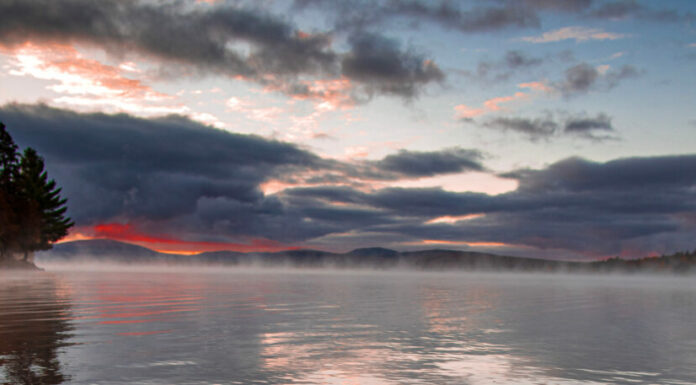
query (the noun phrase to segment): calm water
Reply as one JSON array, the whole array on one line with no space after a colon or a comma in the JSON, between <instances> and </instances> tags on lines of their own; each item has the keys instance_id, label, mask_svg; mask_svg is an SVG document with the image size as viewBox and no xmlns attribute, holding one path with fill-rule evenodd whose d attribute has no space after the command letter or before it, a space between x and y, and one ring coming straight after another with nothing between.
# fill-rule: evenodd
<instances>
[{"instance_id":1,"label":"calm water","mask_svg":"<svg viewBox=\"0 0 696 385\"><path fill-rule=\"evenodd\" d=\"M696 384L696 280L692 278L600 277L413 273L262 272L228 270L203 272L56 272L18 276L8 273L0 274L0 384L121 384L501 384Z\"/></svg>"}]
</instances>

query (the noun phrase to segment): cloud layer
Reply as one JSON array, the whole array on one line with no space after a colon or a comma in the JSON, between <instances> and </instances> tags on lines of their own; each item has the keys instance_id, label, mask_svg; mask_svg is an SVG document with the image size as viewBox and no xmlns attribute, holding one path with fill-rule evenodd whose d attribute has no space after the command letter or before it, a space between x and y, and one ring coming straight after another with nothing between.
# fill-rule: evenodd
<instances>
[{"instance_id":1,"label":"cloud layer","mask_svg":"<svg viewBox=\"0 0 696 385\"><path fill-rule=\"evenodd\" d=\"M115 223L152 236L159 234L190 242L279 242L289 247L300 245L337 249L376 244L395 247L424 247L441 242L494 245L514 254L597 257L618 254L631 255L631 250L667 251L689 246L696 223L694 191L696 187L696 155L620 159L602 164L572 157L537 170L521 169L501 175L519 181L518 190L498 195L466 192L458 193L436 188L369 188L374 181L484 170L479 152L457 148L431 152L401 151L376 161L349 164L325 159L290 144L209 128L180 117L144 119L123 115L82 114L40 106L13 105L0 108L0 119L5 122L18 143L35 147L45 156L51 177L58 180L69 200L70 212L82 228ZM269 179L289 180L303 172L318 176L320 184L307 187L292 186L274 194L264 194L260 186ZM606 115L568 120L554 129L580 132L608 129L612 124ZM343 181L352 178L355 184L334 183L325 178L330 174Z\"/></svg>"},{"instance_id":2,"label":"cloud layer","mask_svg":"<svg viewBox=\"0 0 696 385\"><path fill-rule=\"evenodd\" d=\"M351 50L344 52L335 51L330 33L305 33L284 19L256 8L235 7L226 5L206 6L193 6L178 2L151 2L106 0L97 2L85 0L66 0L59 4L49 0L0 2L0 12L5 20L0 27L0 44L9 47L20 45L28 41L48 43L77 43L100 47L111 54L128 57L135 54L156 59L162 63L163 73L196 75L217 74L246 79L289 94L306 95L306 87L300 78L335 79L342 75L356 83L357 92L394 94L404 97L414 97L424 85L444 79L444 74L435 63L420 53L402 49L396 41L374 34L357 33L350 38Z\"/></svg>"}]
</instances>

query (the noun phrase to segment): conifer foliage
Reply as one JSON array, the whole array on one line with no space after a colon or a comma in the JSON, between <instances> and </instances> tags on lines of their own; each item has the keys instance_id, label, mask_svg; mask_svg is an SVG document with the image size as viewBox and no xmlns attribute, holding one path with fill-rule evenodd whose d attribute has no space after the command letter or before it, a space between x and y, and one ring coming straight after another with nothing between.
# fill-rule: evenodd
<instances>
[{"instance_id":1,"label":"conifer foliage","mask_svg":"<svg viewBox=\"0 0 696 385\"><path fill-rule=\"evenodd\" d=\"M66 215L66 199L60 197L61 189L57 187L56 182L49 179L44 167L44 161L33 148L27 148L20 157L18 147L6 129L4 124L0 123L0 260L19 254L26 259L29 253L33 251L51 249L52 243L65 236L74 223Z\"/></svg>"}]
</instances>

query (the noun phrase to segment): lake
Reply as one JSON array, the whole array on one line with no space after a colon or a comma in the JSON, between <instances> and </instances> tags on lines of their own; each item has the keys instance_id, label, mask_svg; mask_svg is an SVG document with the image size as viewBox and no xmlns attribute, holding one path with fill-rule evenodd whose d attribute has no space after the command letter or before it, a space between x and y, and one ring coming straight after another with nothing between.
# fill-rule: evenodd
<instances>
[{"instance_id":1,"label":"lake","mask_svg":"<svg viewBox=\"0 0 696 385\"><path fill-rule=\"evenodd\" d=\"M38 273L0 272L0 383L25 384L492 384L696 384L696 280L692 277L598 276L506 274L209 269L93 271L70 271L65 269Z\"/></svg>"}]
</instances>

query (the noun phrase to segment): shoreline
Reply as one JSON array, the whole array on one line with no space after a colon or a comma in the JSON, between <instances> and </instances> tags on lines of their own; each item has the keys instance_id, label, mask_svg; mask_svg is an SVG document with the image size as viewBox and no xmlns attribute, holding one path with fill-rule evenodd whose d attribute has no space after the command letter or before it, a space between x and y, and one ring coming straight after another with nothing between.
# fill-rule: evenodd
<instances>
[{"instance_id":1,"label":"shoreline","mask_svg":"<svg viewBox=\"0 0 696 385\"><path fill-rule=\"evenodd\" d=\"M31 262L21 260L11 259L5 260L0 260L0 270L17 270L40 271L44 271L44 269L40 268Z\"/></svg>"}]
</instances>

